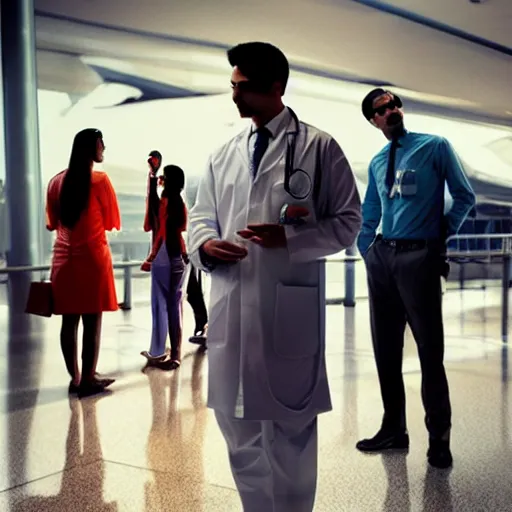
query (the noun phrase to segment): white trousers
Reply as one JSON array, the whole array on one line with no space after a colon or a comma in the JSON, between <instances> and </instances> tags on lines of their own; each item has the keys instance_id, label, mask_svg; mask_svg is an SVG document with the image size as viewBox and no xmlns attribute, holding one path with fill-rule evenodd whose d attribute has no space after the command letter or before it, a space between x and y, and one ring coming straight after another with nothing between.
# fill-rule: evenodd
<instances>
[{"instance_id":1,"label":"white trousers","mask_svg":"<svg viewBox=\"0 0 512 512\"><path fill-rule=\"evenodd\" d=\"M232 472L243 506L243 512L313 512L317 482L317 456L318 452L317 433L317 416L284 421L255 421L240 419L215 411L217 420L227 444Z\"/></svg>"}]
</instances>

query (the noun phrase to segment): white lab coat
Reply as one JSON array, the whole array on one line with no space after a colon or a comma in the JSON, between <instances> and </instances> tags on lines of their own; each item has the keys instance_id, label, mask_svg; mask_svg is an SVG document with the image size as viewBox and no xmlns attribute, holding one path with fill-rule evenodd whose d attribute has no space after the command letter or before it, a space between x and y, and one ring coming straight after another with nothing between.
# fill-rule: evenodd
<instances>
[{"instance_id":1,"label":"white lab coat","mask_svg":"<svg viewBox=\"0 0 512 512\"><path fill-rule=\"evenodd\" d=\"M317 414L332 410L325 363L325 262L318 260L352 245L361 226L360 199L353 174L342 150L332 136L301 122L296 148L294 167L307 171L315 184L319 178L317 193L302 201L295 200L283 189L287 135L284 130L273 139L262 159L256 178L251 176L248 152L249 127L210 156L205 174L198 188L197 200L189 215L188 249L193 265L208 272L200 257L199 248L210 238L234 240L236 232L252 223L277 223L283 203L300 204L308 207L311 213L307 225L300 227L286 226L287 248L267 249L248 242L248 256L238 264L216 266L211 273L211 286L208 337L209 381L208 406L228 416L237 416L247 420L292 420L302 414L313 417ZM289 112L285 123L289 131L295 130L293 120Z\"/></svg>"}]
</instances>

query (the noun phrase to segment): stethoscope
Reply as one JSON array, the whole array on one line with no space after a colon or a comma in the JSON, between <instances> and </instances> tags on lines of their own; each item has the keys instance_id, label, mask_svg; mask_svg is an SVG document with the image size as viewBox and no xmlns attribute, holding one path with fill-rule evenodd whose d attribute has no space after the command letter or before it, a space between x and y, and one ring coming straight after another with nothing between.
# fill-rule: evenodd
<instances>
[{"instance_id":1,"label":"stethoscope","mask_svg":"<svg viewBox=\"0 0 512 512\"><path fill-rule=\"evenodd\" d=\"M294 162L297 139L300 131L300 125L298 117L292 109L287 107L294 121L295 129L287 132L287 146L285 164L284 189L289 194L295 199L301 200L307 198L311 192L312 188L312 182L308 173L302 169L298 168L294 168Z\"/></svg>"}]
</instances>

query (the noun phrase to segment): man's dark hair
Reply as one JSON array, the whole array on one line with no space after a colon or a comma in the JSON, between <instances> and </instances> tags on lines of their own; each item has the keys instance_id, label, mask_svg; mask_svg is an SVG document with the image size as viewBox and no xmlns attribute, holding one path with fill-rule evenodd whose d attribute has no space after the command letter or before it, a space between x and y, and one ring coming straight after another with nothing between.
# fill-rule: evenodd
<instances>
[{"instance_id":1,"label":"man's dark hair","mask_svg":"<svg viewBox=\"0 0 512 512\"><path fill-rule=\"evenodd\" d=\"M251 81L260 84L262 88L270 90L271 86L276 82L280 83L282 87L282 94L284 94L287 84L289 76L289 64L287 58L281 50L269 43L259 42L242 43L230 49L227 53L229 62L232 67L237 66L243 75L244 75Z\"/></svg>"},{"instance_id":2,"label":"man's dark hair","mask_svg":"<svg viewBox=\"0 0 512 512\"><path fill-rule=\"evenodd\" d=\"M375 99L389 92L381 88L376 88L369 92L365 97L362 102L362 113L369 122L374 116L375 112L373 107L373 103Z\"/></svg>"}]
</instances>

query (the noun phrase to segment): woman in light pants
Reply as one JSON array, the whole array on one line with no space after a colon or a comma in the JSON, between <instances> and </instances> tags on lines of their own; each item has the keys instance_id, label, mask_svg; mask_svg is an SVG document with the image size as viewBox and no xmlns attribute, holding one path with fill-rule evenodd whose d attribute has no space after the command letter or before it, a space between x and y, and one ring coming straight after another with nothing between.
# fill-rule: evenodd
<instances>
[{"instance_id":1,"label":"woman in light pants","mask_svg":"<svg viewBox=\"0 0 512 512\"><path fill-rule=\"evenodd\" d=\"M170 362L163 366L179 366L181 354L182 326L182 288L184 280L186 264L182 256L169 257L166 246L163 243L151 265L151 283L152 331L151 344L149 354L151 358L166 360L166 345L167 333L169 333L171 349L170 354Z\"/></svg>"},{"instance_id":2,"label":"woman in light pants","mask_svg":"<svg viewBox=\"0 0 512 512\"><path fill-rule=\"evenodd\" d=\"M176 369L180 366L181 358L182 328L182 290L187 262L186 249L182 234L186 230L187 218L187 212L181 193L184 187L184 174L182 169L176 166L171 165L164 168L162 179L164 187L159 205L158 228L151 252L141 268L146 271L151 271L151 298L153 323L150 350L141 352L150 365L166 370ZM166 351L166 345L167 333L169 333L171 349L168 357Z\"/></svg>"}]
</instances>

